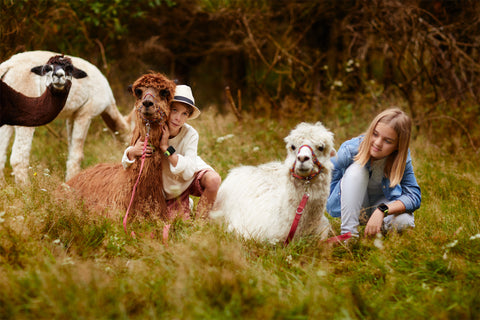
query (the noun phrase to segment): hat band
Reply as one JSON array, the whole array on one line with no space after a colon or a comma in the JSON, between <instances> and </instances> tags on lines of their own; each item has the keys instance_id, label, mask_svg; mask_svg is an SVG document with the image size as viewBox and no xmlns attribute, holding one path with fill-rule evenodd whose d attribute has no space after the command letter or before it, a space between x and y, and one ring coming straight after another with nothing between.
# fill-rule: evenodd
<instances>
[{"instance_id":1,"label":"hat band","mask_svg":"<svg viewBox=\"0 0 480 320\"><path fill-rule=\"evenodd\" d=\"M173 100L177 100L182 102L186 102L186 103L191 105L194 106L194 102L191 100L182 96L174 96Z\"/></svg>"}]
</instances>

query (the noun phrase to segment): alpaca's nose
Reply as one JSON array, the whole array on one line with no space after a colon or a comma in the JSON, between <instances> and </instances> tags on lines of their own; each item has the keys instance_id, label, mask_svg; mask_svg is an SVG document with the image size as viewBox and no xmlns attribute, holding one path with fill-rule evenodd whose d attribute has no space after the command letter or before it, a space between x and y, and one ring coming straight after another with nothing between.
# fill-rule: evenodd
<instances>
[{"instance_id":1,"label":"alpaca's nose","mask_svg":"<svg viewBox=\"0 0 480 320\"><path fill-rule=\"evenodd\" d=\"M153 102L149 100L144 100L142 103L145 108L148 108L153 106Z\"/></svg>"},{"instance_id":2,"label":"alpaca's nose","mask_svg":"<svg viewBox=\"0 0 480 320\"><path fill-rule=\"evenodd\" d=\"M310 160L310 157L306 155L300 155L296 158L301 162L304 162Z\"/></svg>"}]
</instances>

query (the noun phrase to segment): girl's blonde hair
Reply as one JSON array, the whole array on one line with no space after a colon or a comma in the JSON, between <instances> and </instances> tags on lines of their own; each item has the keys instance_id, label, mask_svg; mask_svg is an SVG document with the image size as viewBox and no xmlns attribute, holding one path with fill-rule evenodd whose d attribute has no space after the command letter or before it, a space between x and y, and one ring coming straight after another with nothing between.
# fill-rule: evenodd
<instances>
[{"instance_id":1,"label":"girl's blonde hair","mask_svg":"<svg viewBox=\"0 0 480 320\"><path fill-rule=\"evenodd\" d=\"M387 125L394 129L398 136L398 144L397 149L388 156L385 164L384 173L386 177L390 179L390 188L400 183L404 173L407 159L411 133L412 122L409 116L404 112L398 108L390 108L380 113L374 118L365 134L365 136L360 145L358 154L353 159L364 167L370 159L370 147L373 133L378 123L382 123Z\"/></svg>"}]
</instances>

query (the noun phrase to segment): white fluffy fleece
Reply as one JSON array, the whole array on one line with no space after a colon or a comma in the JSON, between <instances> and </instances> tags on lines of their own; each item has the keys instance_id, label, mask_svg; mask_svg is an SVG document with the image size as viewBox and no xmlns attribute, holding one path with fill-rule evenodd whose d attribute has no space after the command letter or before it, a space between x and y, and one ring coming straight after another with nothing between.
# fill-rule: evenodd
<instances>
[{"instance_id":1,"label":"white fluffy fleece","mask_svg":"<svg viewBox=\"0 0 480 320\"><path fill-rule=\"evenodd\" d=\"M330 187L331 173L333 166L329 158L335 154L333 147L333 135L320 122L315 124L305 123L298 124L285 139L287 152L287 156L284 162L273 162L255 166L242 166L231 170L221 185L214 208L211 214L212 218L223 218L228 226L228 230L236 232L246 238L253 238L261 241L266 240L270 242L284 241L289 233L298 206L305 192L310 195L296 232L295 237L307 235L317 235L323 239L327 238L330 228L330 224L324 213ZM319 170L318 166L314 164L310 149L302 145L307 145L311 147L320 163L323 167L320 173L309 181L296 178L291 174L290 169L295 165L294 173L299 176L305 177Z\"/></svg>"}]
</instances>

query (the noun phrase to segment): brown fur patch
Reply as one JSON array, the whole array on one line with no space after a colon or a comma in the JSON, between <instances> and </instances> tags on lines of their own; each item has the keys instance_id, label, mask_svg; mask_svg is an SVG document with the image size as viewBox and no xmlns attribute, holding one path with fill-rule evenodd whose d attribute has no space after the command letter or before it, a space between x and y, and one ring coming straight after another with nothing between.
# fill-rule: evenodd
<instances>
[{"instance_id":1,"label":"brown fur patch","mask_svg":"<svg viewBox=\"0 0 480 320\"><path fill-rule=\"evenodd\" d=\"M60 65L64 67L67 65L73 65L72 61L70 58L66 57L63 55L57 55L52 57L48 60L47 64L51 64Z\"/></svg>"}]
</instances>

